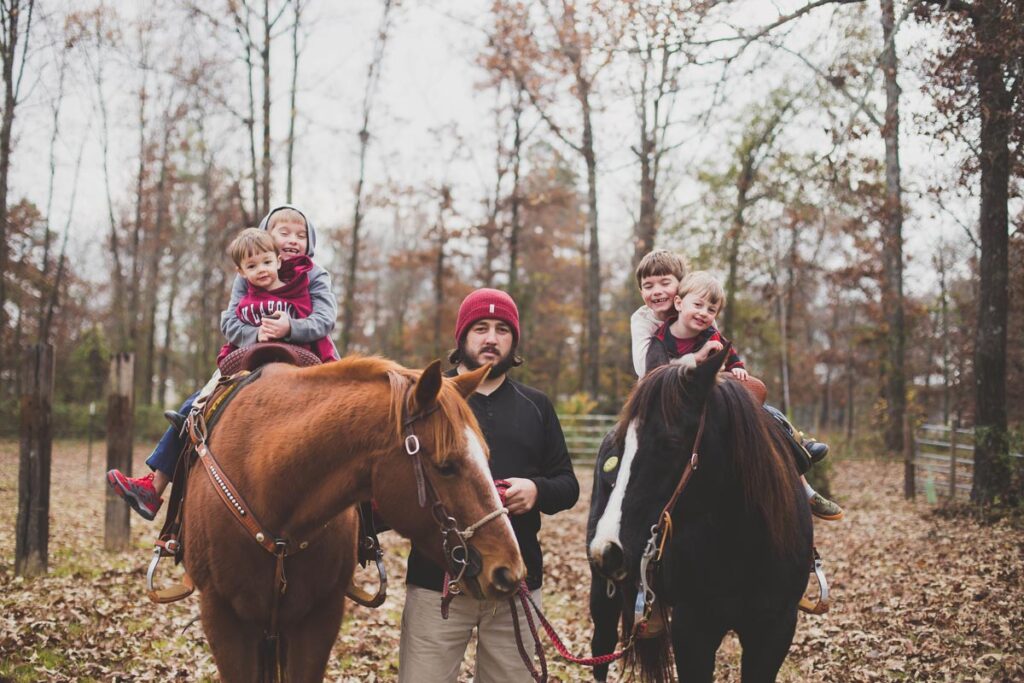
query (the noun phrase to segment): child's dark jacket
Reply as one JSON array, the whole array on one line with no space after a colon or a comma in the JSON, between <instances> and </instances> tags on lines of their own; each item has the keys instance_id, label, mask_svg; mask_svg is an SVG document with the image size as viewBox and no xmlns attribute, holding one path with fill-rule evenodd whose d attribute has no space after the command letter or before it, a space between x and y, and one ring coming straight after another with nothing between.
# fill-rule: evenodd
<instances>
[{"instance_id":1,"label":"child's dark jacket","mask_svg":"<svg viewBox=\"0 0 1024 683\"><path fill-rule=\"evenodd\" d=\"M724 345L730 343L713 325L691 339L678 339L671 332L670 327L675 317L661 324L653 336L649 345L646 360L646 372L666 364L671 360L699 350L710 341L717 341ZM733 347L729 352L724 365L725 369L744 368L744 364Z\"/></svg>"}]
</instances>

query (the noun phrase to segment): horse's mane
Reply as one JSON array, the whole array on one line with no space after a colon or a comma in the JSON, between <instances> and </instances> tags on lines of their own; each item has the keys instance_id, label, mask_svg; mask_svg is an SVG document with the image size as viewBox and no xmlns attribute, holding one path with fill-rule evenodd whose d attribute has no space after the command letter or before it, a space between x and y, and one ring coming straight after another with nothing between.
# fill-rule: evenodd
<instances>
[{"instance_id":1,"label":"horse's mane","mask_svg":"<svg viewBox=\"0 0 1024 683\"><path fill-rule=\"evenodd\" d=\"M661 421L668 422L677 421L685 412L692 399L688 389L685 374L680 366L671 364L660 366L650 371L638 382L621 411L616 440L620 451L623 446L628 425L637 420L639 426L647 419L653 417L652 412L658 410Z\"/></svg>"},{"instance_id":2,"label":"horse's mane","mask_svg":"<svg viewBox=\"0 0 1024 683\"><path fill-rule=\"evenodd\" d=\"M798 513L799 498L794 485L798 476L779 430L770 427L766 413L754 401L749 393L738 381L717 381L711 388L707 400L706 430L716 430L720 436L725 454L731 455L731 471L739 480L746 508L762 519L771 546L781 557L801 552ZM668 423L679 423L681 416L689 414L697 422L694 392L688 385L685 368L673 364L656 368L639 382L623 409L617 438L621 448L627 427L634 419L642 426L645 420L655 416Z\"/></svg>"},{"instance_id":3,"label":"horse's mane","mask_svg":"<svg viewBox=\"0 0 1024 683\"><path fill-rule=\"evenodd\" d=\"M390 388L389 419L396 439L401 440L405 438L402 420L407 411L403 409L403 401L407 399L409 387L419 379L422 371L409 369L391 360L378 356L349 355L339 361L303 369L304 374L322 378L332 382L344 381L366 383L387 382ZM438 410L426 419L432 420L432 443L424 444L434 462L441 465L445 455L461 448L465 438L460 426L470 426L478 436L481 444L485 443L474 415L469 407L449 381L444 380L437 398Z\"/></svg>"}]
</instances>

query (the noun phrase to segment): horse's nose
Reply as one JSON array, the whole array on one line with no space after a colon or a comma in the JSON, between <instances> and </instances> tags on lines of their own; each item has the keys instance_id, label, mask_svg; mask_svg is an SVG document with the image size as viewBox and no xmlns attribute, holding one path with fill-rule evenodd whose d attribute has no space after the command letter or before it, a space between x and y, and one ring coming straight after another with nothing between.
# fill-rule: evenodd
<instances>
[{"instance_id":1,"label":"horse's nose","mask_svg":"<svg viewBox=\"0 0 1024 683\"><path fill-rule=\"evenodd\" d=\"M623 580L626 574L625 569L624 555L622 547L617 541L609 540L599 544L594 544L591 548L591 557L598 569L606 576L614 580Z\"/></svg>"},{"instance_id":2,"label":"horse's nose","mask_svg":"<svg viewBox=\"0 0 1024 683\"><path fill-rule=\"evenodd\" d=\"M518 587L519 581L514 573L509 567L503 566L499 566L493 570L491 577L492 584L495 590L505 596L512 595Z\"/></svg>"}]
</instances>

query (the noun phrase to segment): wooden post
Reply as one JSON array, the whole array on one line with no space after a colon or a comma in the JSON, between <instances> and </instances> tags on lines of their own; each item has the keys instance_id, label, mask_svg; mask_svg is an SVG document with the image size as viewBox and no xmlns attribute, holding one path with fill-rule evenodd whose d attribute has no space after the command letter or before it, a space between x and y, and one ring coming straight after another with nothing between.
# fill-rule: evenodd
<instances>
[{"instance_id":1,"label":"wooden post","mask_svg":"<svg viewBox=\"0 0 1024 683\"><path fill-rule=\"evenodd\" d=\"M916 494L915 475L915 450L914 433L911 427L911 418L908 410L904 415L904 425L903 429L904 441L904 458L905 472L904 491L906 499L914 499Z\"/></svg>"},{"instance_id":2,"label":"wooden post","mask_svg":"<svg viewBox=\"0 0 1024 683\"><path fill-rule=\"evenodd\" d=\"M107 469L118 469L130 477L132 464L133 418L133 353L119 353L111 359L107 419ZM128 548L130 533L130 507L110 487L106 487L105 532L104 546L107 551L119 551Z\"/></svg>"},{"instance_id":3,"label":"wooden post","mask_svg":"<svg viewBox=\"0 0 1024 683\"><path fill-rule=\"evenodd\" d=\"M48 524L50 493L52 444L52 401L54 381L54 347L48 344L37 344L25 350L23 366L25 373L20 400L20 449L18 503L16 529L15 574L30 577L46 574L48 565Z\"/></svg>"},{"instance_id":4,"label":"wooden post","mask_svg":"<svg viewBox=\"0 0 1024 683\"><path fill-rule=\"evenodd\" d=\"M950 452L949 475L949 499L954 502L956 495L956 489L958 436L959 420L954 420L952 427L950 438Z\"/></svg>"}]
</instances>

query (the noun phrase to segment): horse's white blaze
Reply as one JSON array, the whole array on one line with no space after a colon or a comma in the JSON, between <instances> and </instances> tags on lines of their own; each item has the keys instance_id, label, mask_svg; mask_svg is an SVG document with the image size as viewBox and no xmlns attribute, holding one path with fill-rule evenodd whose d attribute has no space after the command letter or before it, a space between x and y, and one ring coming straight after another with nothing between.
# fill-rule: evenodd
<instances>
[{"instance_id":1,"label":"horse's white blaze","mask_svg":"<svg viewBox=\"0 0 1024 683\"><path fill-rule=\"evenodd\" d=\"M625 439L624 452L620 463L615 485L609 498L608 503L596 527L595 534L590 546L591 557L596 558L602 556L604 549L611 543L622 545L619 540L624 496L628 485L632 461L638 449L637 420L633 419L628 426Z\"/></svg>"},{"instance_id":2,"label":"horse's white blaze","mask_svg":"<svg viewBox=\"0 0 1024 683\"><path fill-rule=\"evenodd\" d=\"M469 455L469 461L476 465L485 481L489 482L494 481L481 443L473 430L468 425L465 429ZM492 485L490 488L493 504L495 509L503 507L496 487ZM507 515L500 515L501 520L507 528L508 532L514 536L514 533Z\"/></svg>"}]
</instances>

